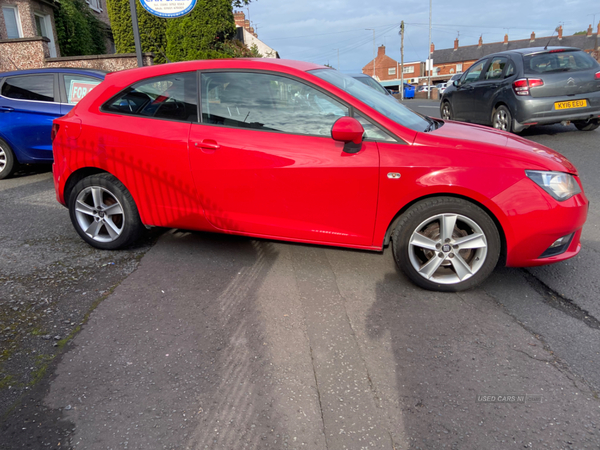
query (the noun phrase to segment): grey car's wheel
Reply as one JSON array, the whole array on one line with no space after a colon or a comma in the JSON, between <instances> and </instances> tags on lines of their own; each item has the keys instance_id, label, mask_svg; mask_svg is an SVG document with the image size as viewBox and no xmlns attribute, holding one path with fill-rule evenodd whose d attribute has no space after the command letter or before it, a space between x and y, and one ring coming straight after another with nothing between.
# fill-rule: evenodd
<instances>
[{"instance_id":1,"label":"grey car's wheel","mask_svg":"<svg viewBox=\"0 0 600 450\"><path fill-rule=\"evenodd\" d=\"M441 118L445 120L453 120L453 115L452 108L449 102L448 101L444 101L441 106L440 110Z\"/></svg>"},{"instance_id":2,"label":"grey car's wheel","mask_svg":"<svg viewBox=\"0 0 600 450\"><path fill-rule=\"evenodd\" d=\"M0 180L10 177L14 172L18 165L18 163L11 148L4 140L0 139Z\"/></svg>"},{"instance_id":3,"label":"grey car's wheel","mask_svg":"<svg viewBox=\"0 0 600 450\"><path fill-rule=\"evenodd\" d=\"M581 131L592 131L596 129L600 126L600 120L590 120L588 121L575 121L573 122L577 129Z\"/></svg>"},{"instance_id":4,"label":"grey car's wheel","mask_svg":"<svg viewBox=\"0 0 600 450\"><path fill-rule=\"evenodd\" d=\"M500 105L499 107L494 110L492 117L492 125L493 127L501 130L510 132L512 129L512 116L508 108L504 105Z\"/></svg>"},{"instance_id":5,"label":"grey car's wheel","mask_svg":"<svg viewBox=\"0 0 600 450\"><path fill-rule=\"evenodd\" d=\"M129 246L138 238L143 228L135 202L123 184L110 174L100 174L91 176L79 181L74 187L69 197L69 209L71 220L78 234L87 242L96 248L112 250Z\"/></svg>"},{"instance_id":6,"label":"grey car's wheel","mask_svg":"<svg viewBox=\"0 0 600 450\"><path fill-rule=\"evenodd\" d=\"M437 197L423 200L415 204L403 214L393 234L393 249L396 262L406 275L416 284L426 289L440 291L453 292L468 289L480 283L492 272L499 259L501 244L498 229L488 214L477 206L465 200L452 197Z\"/></svg>"}]
</instances>

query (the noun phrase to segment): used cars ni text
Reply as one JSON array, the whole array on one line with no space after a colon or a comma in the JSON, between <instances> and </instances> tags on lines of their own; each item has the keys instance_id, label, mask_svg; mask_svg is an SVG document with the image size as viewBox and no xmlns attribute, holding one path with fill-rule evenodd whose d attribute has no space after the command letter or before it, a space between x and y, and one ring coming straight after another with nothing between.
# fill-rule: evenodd
<instances>
[{"instance_id":1,"label":"used cars ni text","mask_svg":"<svg viewBox=\"0 0 600 450\"><path fill-rule=\"evenodd\" d=\"M111 74L64 117L54 120L54 180L58 201L69 208L71 221L81 237L93 247L112 250L130 245L146 226L170 227L379 251L391 243L397 264L415 284L431 290L454 291L470 288L485 279L499 262L508 266L534 266L566 260L580 252L580 235L589 208L575 166L554 150L502 131L418 115L394 100L335 70L299 61L241 59L185 62L129 70Z\"/></svg>"},{"instance_id":2,"label":"used cars ni text","mask_svg":"<svg viewBox=\"0 0 600 450\"><path fill-rule=\"evenodd\" d=\"M581 49L566 47L547 47L510 50L489 55L476 62L456 81L445 90L440 105L441 118L485 124L507 131L519 132L531 126L558 123L573 123L579 130L590 131L600 127L600 64Z\"/></svg>"},{"instance_id":3,"label":"used cars ni text","mask_svg":"<svg viewBox=\"0 0 600 450\"><path fill-rule=\"evenodd\" d=\"M66 114L78 101L103 80L106 72L86 69L46 68L0 73L0 179L6 178L13 174L20 164L52 163L52 145L50 137L53 119Z\"/></svg>"}]
</instances>

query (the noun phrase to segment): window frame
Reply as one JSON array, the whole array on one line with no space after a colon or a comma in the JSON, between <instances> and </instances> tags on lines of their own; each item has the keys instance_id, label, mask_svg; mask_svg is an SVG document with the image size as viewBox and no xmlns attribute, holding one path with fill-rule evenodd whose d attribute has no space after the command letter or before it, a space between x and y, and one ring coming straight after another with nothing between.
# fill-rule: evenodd
<instances>
[{"instance_id":1,"label":"window frame","mask_svg":"<svg viewBox=\"0 0 600 450\"><path fill-rule=\"evenodd\" d=\"M58 78L58 73L35 73L31 74L14 75L8 76L1 79L0 84L0 97L7 99L11 101L22 102L34 102L38 103L47 104L53 103L60 104L60 98ZM2 90L7 81L14 78L21 78L41 76L49 76L47 75L53 76L53 94L54 98L53 101L36 100L26 99L18 99L2 95Z\"/></svg>"},{"instance_id":2,"label":"window frame","mask_svg":"<svg viewBox=\"0 0 600 450\"><path fill-rule=\"evenodd\" d=\"M90 7L89 8L96 12L100 13L104 11L103 10L101 0L86 0L86 4Z\"/></svg>"},{"instance_id":3,"label":"window frame","mask_svg":"<svg viewBox=\"0 0 600 450\"><path fill-rule=\"evenodd\" d=\"M199 106L198 124L206 126L211 126L241 130L302 136L325 138L332 138L323 135L303 134L298 134L275 130L264 130L248 128L240 128L228 125L218 124L214 124L202 122L203 115L202 106L202 74L207 73L221 73L225 72L230 73L234 72L262 74L278 76L296 81L316 90L346 107L349 111L348 117L356 118L358 114L365 118L384 133L394 139L395 142L373 140L371 139L365 139L365 141L374 142L383 142L391 144L395 143L404 145L408 144L397 136L376 122L344 100L332 94L331 92L304 79L293 75L280 72L254 69L225 68L227 69L210 69L198 71L198 108Z\"/></svg>"},{"instance_id":4,"label":"window frame","mask_svg":"<svg viewBox=\"0 0 600 450\"><path fill-rule=\"evenodd\" d=\"M116 94L112 96L107 100L103 102L99 109L99 111L105 114L132 117L155 120L166 121L171 121L181 123L199 123L200 105L199 81L200 77L199 75L200 71L196 70L191 70L189 71L175 72L163 75L153 76L138 80L122 89ZM196 95L196 107L197 119L196 121L184 120L161 117L146 116L134 113L130 113L121 111L114 111L107 109L109 104L115 101L128 89L129 89L136 85L140 85L151 81L148 80L165 78L186 73L192 73L195 75Z\"/></svg>"},{"instance_id":5,"label":"window frame","mask_svg":"<svg viewBox=\"0 0 600 450\"><path fill-rule=\"evenodd\" d=\"M18 7L17 5L4 5L2 6L3 14L4 25L7 35L7 39L17 39L22 38L24 37L21 20ZM14 11L16 23L17 25L17 29L19 36L16 38L12 38L8 36L8 30L6 26L6 19L4 16L4 9L10 9Z\"/></svg>"}]
</instances>

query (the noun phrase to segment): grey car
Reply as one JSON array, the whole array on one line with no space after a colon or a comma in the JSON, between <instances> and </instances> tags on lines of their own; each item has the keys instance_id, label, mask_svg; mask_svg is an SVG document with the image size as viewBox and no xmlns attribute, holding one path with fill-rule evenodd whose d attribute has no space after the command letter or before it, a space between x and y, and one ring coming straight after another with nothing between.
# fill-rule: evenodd
<instances>
[{"instance_id":1,"label":"grey car","mask_svg":"<svg viewBox=\"0 0 600 450\"><path fill-rule=\"evenodd\" d=\"M568 124L573 123L579 130L590 131L600 127L600 64L581 49L565 47L542 47L511 50L489 55L476 62L456 81L445 90L440 103L440 112L443 119L465 121L488 125L507 131L519 132L531 126L558 123Z\"/></svg>"}]
</instances>

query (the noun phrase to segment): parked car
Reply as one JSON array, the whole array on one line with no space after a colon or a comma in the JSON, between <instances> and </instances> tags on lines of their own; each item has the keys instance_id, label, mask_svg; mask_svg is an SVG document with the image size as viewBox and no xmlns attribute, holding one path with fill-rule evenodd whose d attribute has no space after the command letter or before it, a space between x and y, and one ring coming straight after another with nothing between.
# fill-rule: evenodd
<instances>
[{"instance_id":1,"label":"parked car","mask_svg":"<svg viewBox=\"0 0 600 450\"><path fill-rule=\"evenodd\" d=\"M435 88L434 86L426 85L421 85L417 87L417 93L420 92L425 92L433 90Z\"/></svg>"},{"instance_id":2,"label":"parked car","mask_svg":"<svg viewBox=\"0 0 600 450\"><path fill-rule=\"evenodd\" d=\"M368 75L362 73L360 74L350 74L351 77L370 87L380 93L394 97L393 95L375 79Z\"/></svg>"},{"instance_id":3,"label":"parked car","mask_svg":"<svg viewBox=\"0 0 600 450\"><path fill-rule=\"evenodd\" d=\"M83 240L100 249L118 249L132 244L147 226L171 227L378 251L391 243L396 263L414 283L427 289L458 292L482 282L500 261L508 266L535 266L566 260L580 252L580 235L589 208L575 167L563 156L549 148L498 130L422 116L337 70L305 62L256 59L233 59L172 63L112 73L65 116L54 120L54 180L58 202L68 207L72 223Z\"/></svg>"},{"instance_id":4,"label":"parked car","mask_svg":"<svg viewBox=\"0 0 600 450\"><path fill-rule=\"evenodd\" d=\"M51 136L52 120L69 112L78 101L103 80L106 72L86 69L52 69L48 68L0 73L0 179L8 178L15 171L19 164L52 163L52 151Z\"/></svg>"},{"instance_id":5,"label":"parked car","mask_svg":"<svg viewBox=\"0 0 600 450\"><path fill-rule=\"evenodd\" d=\"M439 83L434 86L438 89L440 95L443 94L443 93L447 86L447 83Z\"/></svg>"},{"instance_id":6,"label":"parked car","mask_svg":"<svg viewBox=\"0 0 600 450\"><path fill-rule=\"evenodd\" d=\"M579 130L590 131L600 127L600 64L580 49L565 47L519 49L501 52L484 57L471 66L458 81L446 89L441 100L440 109L442 118L472 122L491 126L507 131L519 132L531 126L536 125L572 122Z\"/></svg>"}]
</instances>

